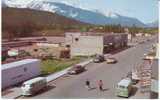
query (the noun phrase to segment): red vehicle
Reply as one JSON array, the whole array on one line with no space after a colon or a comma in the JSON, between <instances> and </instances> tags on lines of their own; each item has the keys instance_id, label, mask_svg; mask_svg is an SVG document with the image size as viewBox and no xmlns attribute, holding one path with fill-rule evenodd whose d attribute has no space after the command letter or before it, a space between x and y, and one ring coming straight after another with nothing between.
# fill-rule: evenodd
<instances>
[{"instance_id":1,"label":"red vehicle","mask_svg":"<svg viewBox=\"0 0 160 100\"><path fill-rule=\"evenodd\" d=\"M68 72L68 74L78 74L86 70L85 69L83 66L79 65L75 65L75 66L71 68Z\"/></svg>"}]
</instances>

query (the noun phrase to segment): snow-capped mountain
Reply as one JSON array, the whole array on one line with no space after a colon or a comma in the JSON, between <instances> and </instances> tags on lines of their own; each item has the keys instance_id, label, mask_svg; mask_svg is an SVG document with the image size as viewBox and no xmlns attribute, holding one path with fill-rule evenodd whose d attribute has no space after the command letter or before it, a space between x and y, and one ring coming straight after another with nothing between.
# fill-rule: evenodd
<instances>
[{"instance_id":1,"label":"snow-capped mountain","mask_svg":"<svg viewBox=\"0 0 160 100\"><path fill-rule=\"evenodd\" d=\"M34 0L3 0L1 1L5 3L3 4L5 4L9 7L22 8L26 8L28 3L29 3Z\"/></svg>"},{"instance_id":2,"label":"snow-capped mountain","mask_svg":"<svg viewBox=\"0 0 160 100\"><path fill-rule=\"evenodd\" d=\"M9 5L7 2L6 4L10 7L25 8L23 7L27 8L39 10L47 11L55 13L55 12L61 15L71 18L87 23L103 25L108 24L121 24L123 26L130 26L134 25L138 26L143 27L146 25L144 24L138 20L139 19L123 16L119 14L112 12L107 13L107 14L96 11L88 10L81 8L70 5L64 3L54 2L51 0L30 0L30 2L28 4L24 5L19 5L19 3L16 4L15 2L13 4L13 1L15 1L17 0L6 0L4 1L9 1Z\"/></svg>"}]
</instances>

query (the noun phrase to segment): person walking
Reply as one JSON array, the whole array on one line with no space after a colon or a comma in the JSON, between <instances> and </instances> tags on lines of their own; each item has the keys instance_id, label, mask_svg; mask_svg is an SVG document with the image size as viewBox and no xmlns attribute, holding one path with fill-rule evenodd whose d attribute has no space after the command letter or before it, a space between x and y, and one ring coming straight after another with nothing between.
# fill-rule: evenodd
<instances>
[{"instance_id":1,"label":"person walking","mask_svg":"<svg viewBox=\"0 0 160 100\"><path fill-rule=\"evenodd\" d=\"M103 84L102 80L99 80L98 82L98 86L100 91L103 91Z\"/></svg>"},{"instance_id":2,"label":"person walking","mask_svg":"<svg viewBox=\"0 0 160 100\"><path fill-rule=\"evenodd\" d=\"M89 90L91 88L90 85L90 81L87 79L85 83L86 84L86 88Z\"/></svg>"}]
</instances>

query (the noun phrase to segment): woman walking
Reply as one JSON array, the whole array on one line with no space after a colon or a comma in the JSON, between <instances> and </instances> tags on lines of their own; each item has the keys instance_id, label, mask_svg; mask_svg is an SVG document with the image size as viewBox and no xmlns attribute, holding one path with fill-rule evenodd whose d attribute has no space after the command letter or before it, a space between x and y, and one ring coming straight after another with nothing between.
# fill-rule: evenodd
<instances>
[{"instance_id":1,"label":"woman walking","mask_svg":"<svg viewBox=\"0 0 160 100\"><path fill-rule=\"evenodd\" d=\"M99 80L98 82L98 86L100 91L103 91L103 84L102 80Z\"/></svg>"}]
</instances>

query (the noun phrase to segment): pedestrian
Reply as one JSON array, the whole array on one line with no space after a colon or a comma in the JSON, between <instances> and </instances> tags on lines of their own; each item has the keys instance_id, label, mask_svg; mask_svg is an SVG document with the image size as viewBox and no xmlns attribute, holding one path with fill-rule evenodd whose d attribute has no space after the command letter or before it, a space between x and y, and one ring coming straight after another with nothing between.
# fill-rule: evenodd
<instances>
[{"instance_id":1,"label":"pedestrian","mask_svg":"<svg viewBox=\"0 0 160 100\"><path fill-rule=\"evenodd\" d=\"M98 86L100 91L103 91L103 84L102 80L99 80L98 82Z\"/></svg>"},{"instance_id":2,"label":"pedestrian","mask_svg":"<svg viewBox=\"0 0 160 100\"><path fill-rule=\"evenodd\" d=\"M89 90L91 87L90 86L90 82L87 78L85 84L86 84L86 88Z\"/></svg>"}]
</instances>

